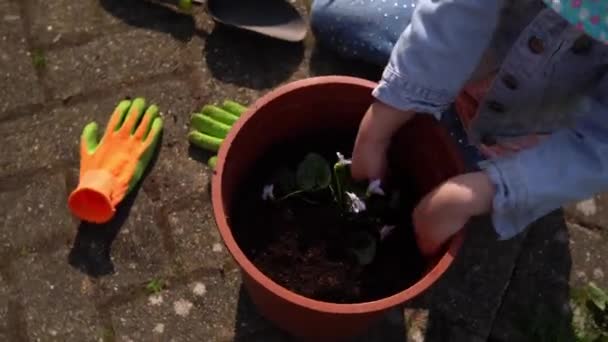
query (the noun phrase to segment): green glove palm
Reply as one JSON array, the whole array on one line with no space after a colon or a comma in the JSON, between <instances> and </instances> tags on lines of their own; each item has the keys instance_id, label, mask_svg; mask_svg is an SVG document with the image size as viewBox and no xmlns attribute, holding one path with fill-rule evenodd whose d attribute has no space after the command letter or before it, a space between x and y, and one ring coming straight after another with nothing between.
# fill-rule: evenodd
<instances>
[{"instance_id":1,"label":"green glove palm","mask_svg":"<svg viewBox=\"0 0 608 342\"><path fill-rule=\"evenodd\" d=\"M191 130L188 135L189 141L196 146L211 152L217 153L221 144L228 133L232 126L246 110L247 108L237 102L226 100L221 106L207 105L202 108L201 113L194 113L191 117ZM217 159L217 154L208 159L208 165L215 170Z\"/></svg>"}]
</instances>

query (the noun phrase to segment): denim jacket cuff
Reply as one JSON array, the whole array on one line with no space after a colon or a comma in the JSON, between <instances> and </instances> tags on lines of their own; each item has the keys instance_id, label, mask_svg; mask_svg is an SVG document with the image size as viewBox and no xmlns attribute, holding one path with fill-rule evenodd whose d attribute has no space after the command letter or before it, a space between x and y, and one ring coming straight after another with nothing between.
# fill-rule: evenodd
<instances>
[{"instance_id":1,"label":"denim jacket cuff","mask_svg":"<svg viewBox=\"0 0 608 342\"><path fill-rule=\"evenodd\" d=\"M479 166L481 170L485 171L491 181L495 186L496 192L493 199L492 220L494 228L500 240L505 240L510 239L522 232L534 219L533 214L528 208L528 190L525 181L525 176L521 168L518 158L515 157L483 161Z\"/></svg>"},{"instance_id":2,"label":"denim jacket cuff","mask_svg":"<svg viewBox=\"0 0 608 342\"><path fill-rule=\"evenodd\" d=\"M389 65L385 69L381 80L378 85L373 91L373 96L380 101L395 108L402 110L406 110L430 114L439 120L443 112L447 111L453 99L444 91L432 89L412 82L405 77L394 71Z\"/></svg>"}]
</instances>

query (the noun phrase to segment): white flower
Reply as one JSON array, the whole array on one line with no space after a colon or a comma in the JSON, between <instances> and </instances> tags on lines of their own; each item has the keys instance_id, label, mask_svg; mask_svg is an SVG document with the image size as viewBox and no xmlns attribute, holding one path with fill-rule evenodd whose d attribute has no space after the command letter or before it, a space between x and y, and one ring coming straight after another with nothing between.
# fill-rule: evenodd
<instances>
[{"instance_id":1,"label":"white flower","mask_svg":"<svg viewBox=\"0 0 608 342\"><path fill-rule=\"evenodd\" d=\"M264 186L262 197L263 200L273 200L275 199L274 194L274 186L273 184L269 184L269 185Z\"/></svg>"},{"instance_id":2,"label":"white flower","mask_svg":"<svg viewBox=\"0 0 608 342\"><path fill-rule=\"evenodd\" d=\"M343 156L340 152L336 152L338 159L338 164L343 165L348 165L352 163L353 162L349 159L345 159L344 154Z\"/></svg>"},{"instance_id":3,"label":"white flower","mask_svg":"<svg viewBox=\"0 0 608 342\"><path fill-rule=\"evenodd\" d=\"M380 230L380 240L383 240L394 230L395 226L393 225L384 225Z\"/></svg>"},{"instance_id":4,"label":"white flower","mask_svg":"<svg viewBox=\"0 0 608 342\"><path fill-rule=\"evenodd\" d=\"M357 195L351 192L346 192L346 194L349 198L350 202L350 211L354 213L358 213L366 210L366 205L364 201L360 199Z\"/></svg>"},{"instance_id":5,"label":"white flower","mask_svg":"<svg viewBox=\"0 0 608 342\"><path fill-rule=\"evenodd\" d=\"M374 194L383 196L386 194L385 193L381 187L381 180L379 179L375 179L369 183L367 191L368 194Z\"/></svg>"}]
</instances>

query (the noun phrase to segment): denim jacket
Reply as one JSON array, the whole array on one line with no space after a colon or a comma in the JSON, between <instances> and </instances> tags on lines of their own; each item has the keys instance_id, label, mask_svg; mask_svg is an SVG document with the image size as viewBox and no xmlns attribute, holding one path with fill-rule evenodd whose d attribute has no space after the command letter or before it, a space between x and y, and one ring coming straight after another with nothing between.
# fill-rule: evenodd
<instances>
[{"instance_id":1,"label":"denim jacket","mask_svg":"<svg viewBox=\"0 0 608 342\"><path fill-rule=\"evenodd\" d=\"M512 156L485 161L480 166L489 176L497 190L493 203L492 217L495 229L501 239L512 238L537 219L569 202L585 199L608 189L608 104L608 78L606 74L608 63L608 47L590 38L577 30L540 1L524 0L419 0L408 27L400 36L374 95L380 100L400 109L429 113L439 118L468 82L496 73L492 84L479 107L475 120L471 123L470 132L472 142L498 141L509 137L533 133L552 133L549 137L537 146Z\"/></svg>"}]
</instances>

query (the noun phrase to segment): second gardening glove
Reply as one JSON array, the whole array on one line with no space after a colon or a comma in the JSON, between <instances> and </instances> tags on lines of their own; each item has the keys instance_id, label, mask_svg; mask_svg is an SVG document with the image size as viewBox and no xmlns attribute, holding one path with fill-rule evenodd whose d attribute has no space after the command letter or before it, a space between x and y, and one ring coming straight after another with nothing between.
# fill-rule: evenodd
<instances>
[{"instance_id":1,"label":"second gardening glove","mask_svg":"<svg viewBox=\"0 0 608 342\"><path fill-rule=\"evenodd\" d=\"M207 105L202 108L201 113L194 113L191 117L191 130L188 136L189 141L194 145L216 154L221 144L228 133L232 126L247 109L240 104L233 101L227 100L221 106ZM209 166L214 169L217 161L217 155L213 155L208 162Z\"/></svg>"},{"instance_id":2,"label":"second gardening glove","mask_svg":"<svg viewBox=\"0 0 608 342\"><path fill-rule=\"evenodd\" d=\"M80 177L78 186L70 195L68 199L68 205L73 214L83 220L95 223L105 223L113 217L117 206L139 181L149 163L157 144L163 125L162 119L158 115L158 107L152 105L146 108L146 101L142 98L138 98L132 101L126 100L120 102L111 116L103 136L99 141L97 123L92 122L85 126L81 136L80 162Z\"/></svg>"}]
</instances>

